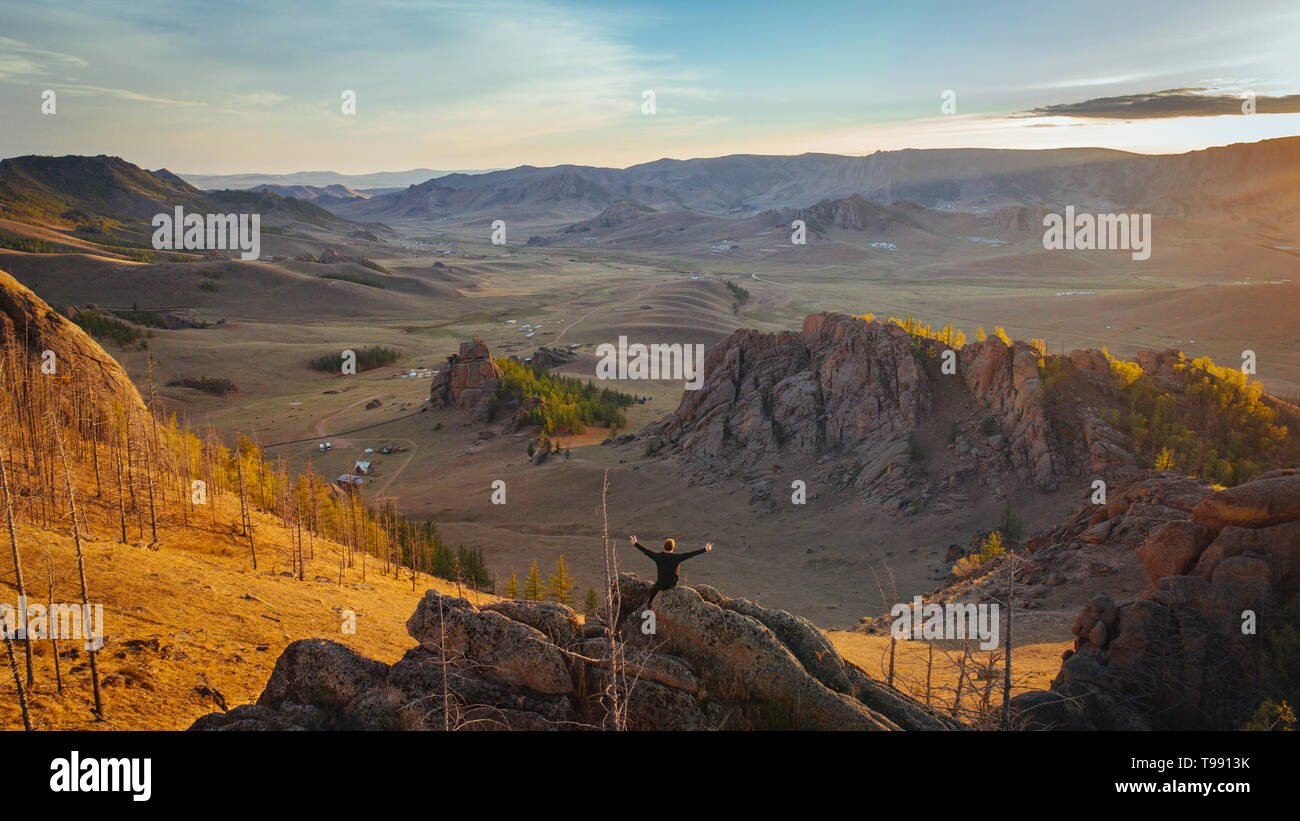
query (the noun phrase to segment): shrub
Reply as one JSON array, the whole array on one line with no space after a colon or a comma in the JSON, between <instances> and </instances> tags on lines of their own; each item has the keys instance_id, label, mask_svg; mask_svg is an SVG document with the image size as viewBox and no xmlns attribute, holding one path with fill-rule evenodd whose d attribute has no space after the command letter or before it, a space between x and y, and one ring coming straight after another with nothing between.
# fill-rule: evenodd
<instances>
[{"instance_id":1,"label":"shrub","mask_svg":"<svg viewBox=\"0 0 1300 821\"><path fill-rule=\"evenodd\" d=\"M152 332L141 332L135 327L114 317L103 314L96 309L89 309L76 314L72 320L88 333L98 338L108 338L114 340L120 346L124 348L148 336L152 336Z\"/></svg>"},{"instance_id":2,"label":"shrub","mask_svg":"<svg viewBox=\"0 0 1300 821\"><path fill-rule=\"evenodd\" d=\"M155 312L135 310L125 311L119 310L113 312L120 318L137 325L160 329L165 328L165 320L163 316Z\"/></svg>"},{"instance_id":3,"label":"shrub","mask_svg":"<svg viewBox=\"0 0 1300 821\"><path fill-rule=\"evenodd\" d=\"M357 372L365 371L391 364L401 356L398 352L385 346L371 346L355 350ZM338 373L342 370L343 356L341 352L324 355L313 360L309 364L312 369L327 372Z\"/></svg>"},{"instance_id":4,"label":"shrub","mask_svg":"<svg viewBox=\"0 0 1300 821\"><path fill-rule=\"evenodd\" d=\"M224 396L237 393L237 388L229 378L213 378L201 377L196 379L189 377L180 377L167 382L168 386L186 387L217 396Z\"/></svg>"}]
</instances>

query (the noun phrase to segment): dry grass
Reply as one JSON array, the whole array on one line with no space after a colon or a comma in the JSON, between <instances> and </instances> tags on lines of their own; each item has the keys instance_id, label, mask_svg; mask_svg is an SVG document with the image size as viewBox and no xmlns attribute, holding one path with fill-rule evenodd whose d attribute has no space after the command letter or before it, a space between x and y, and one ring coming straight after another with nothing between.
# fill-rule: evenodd
<instances>
[{"instance_id":1,"label":"dry grass","mask_svg":"<svg viewBox=\"0 0 1300 821\"><path fill-rule=\"evenodd\" d=\"M1013 647L1013 697L1031 690L1046 690L1061 667L1061 652L1073 646L1071 641L1031 640ZM990 680L987 672L993 656L990 699L994 709L1000 709L1002 698L1002 651L980 651L976 642L972 647L958 717L969 722ZM887 680L891 637L851 631L827 631L826 636L845 659L856 664L874 678L883 682ZM935 641L930 679L930 704L937 709L950 711L954 704L961 659L964 649L961 641ZM929 641L897 641L894 660L894 687L923 702L926 701L927 666L931 663Z\"/></svg>"},{"instance_id":2,"label":"dry grass","mask_svg":"<svg viewBox=\"0 0 1300 821\"><path fill-rule=\"evenodd\" d=\"M315 558L307 560L304 582L291 573L292 532L275 518L253 512L260 570L252 571L246 543L229 524L238 520L238 499L228 496L217 502L217 526L203 509L200 527L186 530L170 519L161 524L157 549L145 547L148 538L124 545L117 542L114 511L94 498L84 499L86 569L91 603L103 603L105 643L98 657L106 720L94 721L86 650L82 641L60 641L59 648L63 695L57 693L51 642L33 642L36 686L28 691L33 727L38 730L183 729L204 713L257 700L282 649L294 639L317 637L339 641L365 655L392 663L414 644L403 626L423 592L430 587L457 593L457 584L419 574L413 589L409 570L381 576L382 564L356 554L339 585L340 545L315 539ZM52 566L54 602L79 602L71 529L41 530L19 522L18 537L29 597L45 601ZM0 729L22 727L15 689L7 673L0 683ZM7 549L0 563L0 602L16 604L13 570ZM356 634L343 634L344 610L356 613ZM462 590L474 602L496 598ZM16 641L15 650L22 668L22 645ZM128 540L138 534L128 525Z\"/></svg>"}]
</instances>

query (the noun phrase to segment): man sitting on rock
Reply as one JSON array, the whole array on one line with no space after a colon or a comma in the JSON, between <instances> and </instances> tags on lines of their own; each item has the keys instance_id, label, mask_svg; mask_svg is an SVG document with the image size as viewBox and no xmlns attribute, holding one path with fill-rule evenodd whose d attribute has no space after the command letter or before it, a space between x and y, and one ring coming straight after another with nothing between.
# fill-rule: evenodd
<instances>
[{"instance_id":1,"label":"man sitting on rock","mask_svg":"<svg viewBox=\"0 0 1300 821\"><path fill-rule=\"evenodd\" d=\"M713 545L708 541L703 549L679 554L674 553L676 543L670 538L665 541L663 551L656 553L639 544L636 535L631 535L630 540L635 547L655 562L657 569L657 579L649 597L644 606L644 610L650 610L652 601L659 591L674 589L679 581L677 569L679 564L690 558L712 550Z\"/></svg>"}]
</instances>

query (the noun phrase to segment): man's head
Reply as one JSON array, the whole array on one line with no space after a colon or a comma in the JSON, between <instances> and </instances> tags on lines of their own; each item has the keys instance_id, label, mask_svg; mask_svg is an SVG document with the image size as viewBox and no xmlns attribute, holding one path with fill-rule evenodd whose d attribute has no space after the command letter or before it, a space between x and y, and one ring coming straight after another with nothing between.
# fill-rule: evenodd
<instances>
[{"instance_id":1,"label":"man's head","mask_svg":"<svg viewBox=\"0 0 1300 821\"><path fill-rule=\"evenodd\" d=\"M671 553L675 550L675 541L671 538L667 538L664 544L664 552Z\"/></svg>"}]
</instances>

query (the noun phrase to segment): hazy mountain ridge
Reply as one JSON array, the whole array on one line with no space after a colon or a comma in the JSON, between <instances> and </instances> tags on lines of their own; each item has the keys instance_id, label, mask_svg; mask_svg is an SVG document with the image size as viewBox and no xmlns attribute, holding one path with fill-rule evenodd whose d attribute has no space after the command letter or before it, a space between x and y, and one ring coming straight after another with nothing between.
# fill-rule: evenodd
<instances>
[{"instance_id":1,"label":"hazy mountain ridge","mask_svg":"<svg viewBox=\"0 0 1300 821\"><path fill-rule=\"evenodd\" d=\"M183 173L179 175L195 186L206 189L227 188L251 188L262 185L271 185L327 187L333 185L341 185L351 188L402 188L435 178L453 174L473 175L482 171L452 171L423 168L417 168L404 171L357 174L346 174L330 171L308 171L279 174L268 173L211 174Z\"/></svg>"},{"instance_id":2,"label":"hazy mountain ridge","mask_svg":"<svg viewBox=\"0 0 1300 821\"><path fill-rule=\"evenodd\" d=\"M801 208L854 195L887 205L908 199L926 207L986 212L1010 206L1057 208L1072 204L1081 209L1143 209L1180 216L1221 211L1245 206L1263 211L1265 217L1291 221L1300 210L1295 188L1300 166L1300 138L1287 138L1172 155L1140 155L1101 149L1002 150L986 149L907 149L856 157L821 154L790 156L738 155L687 160L665 159L621 169L565 165L546 168L527 166L475 175L451 174L396 193L337 205L340 214L373 218L444 219L496 208L497 216L525 216L563 202L590 218L620 200L632 200L659 210L689 210L712 216L742 217L785 207Z\"/></svg>"}]
</instances>

